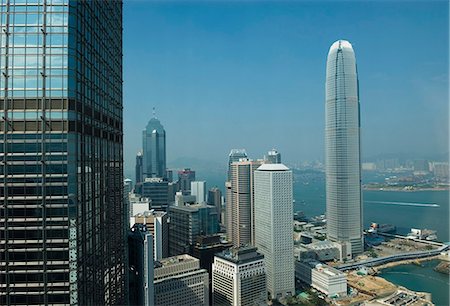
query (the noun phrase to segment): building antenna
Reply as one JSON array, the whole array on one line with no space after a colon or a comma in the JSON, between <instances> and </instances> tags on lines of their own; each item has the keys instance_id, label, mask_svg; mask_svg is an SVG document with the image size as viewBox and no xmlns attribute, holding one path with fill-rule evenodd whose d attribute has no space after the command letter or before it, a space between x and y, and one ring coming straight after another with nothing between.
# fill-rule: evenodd
<instances>
[{"instance_id":1,"label":"building antenna","mask_svg":"<svg viewBox=\"0 0 450 306\"><path fill-rule=\"evenodd\" d=\"M154 106L153 108L153 118L157 119L156 118L156 111Z\"/></svg>"}]
</instances>

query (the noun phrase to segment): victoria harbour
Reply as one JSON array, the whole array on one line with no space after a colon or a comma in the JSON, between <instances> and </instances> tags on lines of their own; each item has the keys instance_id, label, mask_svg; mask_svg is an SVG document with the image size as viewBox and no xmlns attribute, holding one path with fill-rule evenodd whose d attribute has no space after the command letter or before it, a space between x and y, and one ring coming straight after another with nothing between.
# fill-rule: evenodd
<instances>
[{"instance_id":1,"label":"victoria harbour","mask_svg":"<svg viewBox=\"0 0 450 306\"><path fill-rule=\"evenodd\" d=\"M411 228L429 229L437 231L438 241L449 242L449 224L448 220L449 208L449 195L448 191L363 191L363 218L365 228L369 227L372 222L383 224L391 224L397 226L397 233L404 235L408 234ZM294 186L295 210L304 212L307 217L311 217L325 213L325 189L324 184L320 182L304 183L297 182Z\"/></svg>"},{"instance_id":2,"label":"victoria harbour","mask_svg":"<svg viewBox=\"0 0 450 306\"><path fill-rule=\"evenodd\" d=\"M432 296L432 301L437 305L449 305L449 294L448 289L450 285L448 275L437 272L433 270L439 262L438 260L433 260L429 261L423 262L420 265L414 264L401 265L384 269L378 275L389 281L398 285L406 287L412 290L430 292Z\"/></svg>"}]
</instances>

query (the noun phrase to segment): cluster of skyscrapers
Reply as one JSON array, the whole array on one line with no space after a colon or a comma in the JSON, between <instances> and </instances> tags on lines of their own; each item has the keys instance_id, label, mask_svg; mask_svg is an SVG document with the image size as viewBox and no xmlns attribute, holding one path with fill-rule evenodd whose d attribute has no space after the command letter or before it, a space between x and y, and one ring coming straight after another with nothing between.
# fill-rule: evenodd
<instances>
[{"instance_id":1,"label":"cluster of skyscrapers","mask_svg":"<svg viewBox=\"0 0 450 306\"><path fill-rule=\"evenodd\" d=\"M154 114L142 134L142 150L137 154L135 182L123 181L122 54L122 1L29 0L25 1L0 0L1 41L0 50L0 134L0 289L0 305L29 304L111 305L140 304L246 305L295 294L293 244L293 174L281 161L281 154L272 149L264 159L250 160L244 150L232 150L229 156L226 190L226 206L224 214L221 188L206 189L206 181L195 181L195 171L188 168L179 171L177 181L166 165L166 131ZM332 45L328 55L326 89L326 171L328 239L340 243L354 255L363 252L361 189L360 133L358 83L354 51L347 41L338 41Z\"/></svg>"}]
</instances>

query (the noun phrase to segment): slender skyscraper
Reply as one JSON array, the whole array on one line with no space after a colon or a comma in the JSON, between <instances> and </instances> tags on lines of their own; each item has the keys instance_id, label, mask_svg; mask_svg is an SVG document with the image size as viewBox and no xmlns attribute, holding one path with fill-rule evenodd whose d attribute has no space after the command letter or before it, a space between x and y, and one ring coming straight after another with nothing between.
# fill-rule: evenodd
<instances>
[{"instance_id":1,"label":"slender skyscraper","mask_svg":"<svg viewBox=\"0 0 450 306\"><path fill-rule=\"evenodd\" d=\"M153 112L153 117L148 123L145 130L143 132L143 172L144 178L149 178L153 177L164 178L166 177L166 134L164 128L160 122L156 117L155 112Z\"/></svg>"},{"instance_id":2,"label":"slender skyscraper","mask_svg":"<svg viewBox=\"0 0 450 306\"><path fill-rule=\"evenodd\" d=\"M138 152L136 156L135 175L135 184L138 184L143 182L144 181L143 176L143 157L141 152Z\"/></svg>"},{"instance_id":3,"label":"slender skyscraper","mask_svg":"<svg viewBox=\"0 0 450 306\"><path fill-rule=\"evenodd\" d=\"M327 212L327 236L329 240L344 243L350 243L353 255L363 253L362 206L361 177L360 142L360 111L358 81L355 55L351 44L343 39L332 44L328 54L326 76L326 120L325 136L326 158L326 190Z\"/></svg>"},{"instance_id":4,"label":"slender skyscraper","mask_svg":"<svg viewBox=\"0 0 450 306\"><path fill-rule=\"evenodd\" d=\"M221 190L217 187L213 187L215 188L211 188L208 192L208 196L207 201L208 205L211 205L216 207L218 215L219 222L222 223L223 221L221 217L222 211L222 194Z\"/></svg>"},{"instance_id":5,"label":"slender skyscraper","mask_svg":"<svg viewBox=\"0 0 450 306\"><path fill-rule=\"evenodd\" d=\"M0 105L1 109L0 128L0 305L62 304L81 305L122 305L126 303L126 246L124 234L123 175L122 82L122 1L102 1L46 0L18 1L0 0Z\"/></svg>"},{"instance_id":6,"label":"slender skyscraper","mask_svg":"<svg viewBox=\"0 0 450 306\"><path fill-rule=\"evenodd\" d=\"M229 216L229 221L227 221L227 231L228 239L232 242L234 246L238 247L242 245L254 244L254 218L255 214L254 209L254 172L264 162L261 160L254 161L249 159L241 159L239 161L231 163L229 172L230 174L230 191L226 209Z\"/></svg>"}]
</instances>

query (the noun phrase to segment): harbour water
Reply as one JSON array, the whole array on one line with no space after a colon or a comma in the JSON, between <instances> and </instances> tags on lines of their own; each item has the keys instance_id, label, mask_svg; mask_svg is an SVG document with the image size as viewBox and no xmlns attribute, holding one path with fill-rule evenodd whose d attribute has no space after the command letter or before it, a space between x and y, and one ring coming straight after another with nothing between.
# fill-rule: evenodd
<instances>
[{"instance_id":1,"label":"harbour water","mask_svg":"<svg viewBox=\"0 0 450 306\"><path fill-rule=\"evenodd\" d=\"M398 234L407 234L411 228L425 228L437 231L438 240L444 242L449 242L449 191L444 191L363 191L363 204L364 225L366 229L373 222L396 225ZM295 210L301 210L309 217L325 213L326 208L325 189L324 183L319 182L305 183L297 182L294 187Z\"/></svg>"},{"instance_id":2,"label":"harbour water","mask_svg":"<svg viewBox=\"0 0 450 306\"><path fill-rule=\"evenodd\" d=\"M425 228L437 231L438 240L444 242L450 241L449 234L449 191L363 191L363 209L364 227L368 228L373 221L382 224L392 224L396 226L398 234L407 234L411 228ZM295 200L294 211L303 211L307 217L311 217L324 214L326 209L325 186L324 174L318 172L302 177L296 176L294 184L294 198ZM225 175L201 173L198 178L206 180L208 188L217 186L224 192ZM374 177L367 178L363 177L366 181L373 181L379 179Z\"/></svg>"},{"instance_id":3,"label":"harbour water","mask_svg":"<svg viewBox=\"0 0 450 306\"><path fill-rule=\"evenodd\" d=\"M397 266L383 269L379 275L385 279L393 283L415 291L430 292L432 296L432 301L437 305L449 305L449 276L445 274L437 272L433 270L439 262L439 260L432 260L430 261L422 262L421 265L410 264Z\"/></svg>"},{"instance_id":4,"label":"harbour water","mask_svg":"<svg viewBox=\"0 0 450 306\"><path fill-rule=\"evenodd\" d=\"M449 191L364 191L363 196L363 204L364 225L366 229L373 222L396 225L398 234L407 234L411 228L425 228L437 231L438 241L449 242ZM433 270L438 261L431 261L423 264L423 267L412 265L403 265L383 270L381 276L395 284L400 285L412 290L430 292L434 303L438 305L449 305L449 286L448 277ZM325 189L325 182L323 174L313 174L302 177L297 176L294 185L295 211L303 211L308 218L325 213L326 208ZM208 187L218 185L223 191L224 181L224 176L211 175L210 177L205 177L208 183ZM372 181L375 178L368 178Z\"/></svg>"}]
</instances>

